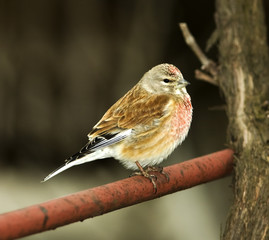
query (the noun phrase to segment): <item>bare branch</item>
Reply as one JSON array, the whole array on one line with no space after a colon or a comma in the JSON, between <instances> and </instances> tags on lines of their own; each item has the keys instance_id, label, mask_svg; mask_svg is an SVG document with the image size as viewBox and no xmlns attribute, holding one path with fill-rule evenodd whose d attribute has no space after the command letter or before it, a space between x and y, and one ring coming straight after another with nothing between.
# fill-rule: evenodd
<instances>
[{"instance_id":1,"label":"bare branch","mask_svg":"<svg viewBox=\"0 0 269 240\"><path fill-rule=\"evenodd\" d=\"M205 81L217 86L217 82L215 81L213 77L197 69L196 71L195 69L195 78L201 80Z\"/></svg>"},{"instance_id":2,"label":"bare branch","mask_svg":"<svg viewBox=\"0 0 269 240\"><path fill-rule=\"evenodd\" d=\"M179 26L183 34L185 41L189 46L195 54L201 63L202 64L201 69L205 71L211 75L206 74L201 71L197 70L195 74L196 78L210 83L215 85L219 85L218 84L216 80L217 72L217 66L215 62L210 59L206 56L198 45L195 39L191 33L190 32L186 23L179 23Z\"/></svg>"},{"instance_id":3,"label":"bare branch","mask_svg":"<svg viewBox=\"0 0 269 240\"><path fill-rule=\"evenodd\" d=\"M190 32L186 23L179 23L179 25L181 29L186 42L196 55L204 67L208 65L210 61L209 60L202 51L196 42L193 36Z\"/></svg>"}]
</instances>

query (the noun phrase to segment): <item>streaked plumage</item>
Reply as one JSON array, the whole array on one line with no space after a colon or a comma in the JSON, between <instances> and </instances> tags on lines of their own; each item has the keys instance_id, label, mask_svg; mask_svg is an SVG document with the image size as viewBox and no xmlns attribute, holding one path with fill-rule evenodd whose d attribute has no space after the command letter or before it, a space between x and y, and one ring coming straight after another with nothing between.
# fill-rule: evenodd
<instances>
[{"instance_id":1,"label":"streaked plumage","mask_svg":"<svg viewBox=\"0 0 269 240\"><path fill-rule=\"evenodd\" d=\"M44 181L73 166L76 165L104 158L112 157L118 160L126 167L130 169L137 169L139 164L143 167L156 165L163 161L185 138L188 132L191 123L192 115L192 107L190 97L187 92L185 87L188 83L183 77L180 71L174 66L170 64L161 64L156 66L146 73L139 82L109 109L88 135L89 141L79 152L67 159L65 164L46 177Z\"/></svg>"}]
</instances>

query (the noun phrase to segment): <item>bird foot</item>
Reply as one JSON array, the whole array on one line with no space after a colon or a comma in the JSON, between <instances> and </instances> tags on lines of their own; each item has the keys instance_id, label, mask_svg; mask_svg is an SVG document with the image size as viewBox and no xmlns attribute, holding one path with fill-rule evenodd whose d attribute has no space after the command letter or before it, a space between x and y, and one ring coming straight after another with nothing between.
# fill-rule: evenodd
<instances>
[{"instance_id":1,"label":"bird foot","mask_svg":"<svg viewBox=\"0 0 269 240\"><path fill-rule=\"evenodd\" d=\"M157 186L155 180L156 182L157 178L155 175L151 174L148 173L148 171L143 169L143 171L140 170L140 171L135 172L130 175L131 176L143 176L149 179L153 185L154 189L154 193L158 192L157 191Z\"/></svg>"},{"instance_id":2,"label":"bird foot","mask_svg":"<svg viewBox=\"0 0 269 240\"><path fill-rule=\"evenodd\" d=\"M155 180L156 182L157 178L154 174L150 174L149 172L158 172L166 176L167 182L169 182L169 178L168 174L163 171L163 167L151 167L153 166L148 167L145 171L143 168L139 163L140 162L136 162L136 164L140 171L132 173L130 176L143 176L149 179L153 185L154 189L154 193L158 192L157 191L157 186Z\"/></svg>"},{"instance_id":3,"label":"bird foot","mask_svg":"<svg viewBox=\"0 0 269 240\"><path fill-rule=\"evenodd\" d=\"M158 172L165 176L167 180L168 183L170 179L168 174L162 169L164 168L160 166L154 167L156 166L150 166L144 171L148 172L152 171L152 172L156 171L154 172Z\"/></svg>"}]
</instances>

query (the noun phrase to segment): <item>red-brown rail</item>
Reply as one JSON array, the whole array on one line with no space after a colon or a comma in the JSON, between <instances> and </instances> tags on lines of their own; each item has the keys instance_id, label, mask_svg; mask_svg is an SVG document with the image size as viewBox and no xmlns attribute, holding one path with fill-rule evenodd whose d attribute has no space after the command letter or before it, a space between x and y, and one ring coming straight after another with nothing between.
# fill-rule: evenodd
<instances>
[{"instance_id":1,"label":"red-brown rail","mask_svg":"<svg viewBox=\"0 0 269 240\"><path fill-rule=\"evenodd\" d=\"M154 193L153 185L147 178L140 176L135 176L112 183L79 192L18 210L6 213L0 215L0 240L17 238L52 229L78 221L100 215L122 208L159 197L217 179L221 178L231 173L233 166L233 150L227 149L187 161L164 168L164 170L168 175L170 179L168 183L164 174L156 173L157 178L156 183L158 192Z\"/></svg>"}]
</instances>

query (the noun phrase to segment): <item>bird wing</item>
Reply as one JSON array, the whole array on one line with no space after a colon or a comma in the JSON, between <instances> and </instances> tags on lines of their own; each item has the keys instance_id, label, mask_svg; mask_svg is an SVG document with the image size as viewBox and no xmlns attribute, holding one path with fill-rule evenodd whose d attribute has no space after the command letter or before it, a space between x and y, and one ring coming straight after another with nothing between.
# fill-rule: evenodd
<instances>
[{"instance_id":1,"label":"bird wing","mask_svg":"<svg viewBox=\"0 0 269 240\"><path fill-rule=\"evenodd\" d=\"M170 97L166 95L162 95L150 94L136 85L135 87L128 92L111 107L104 115L98 123L94 126L92 131L88 134L89 142L78 152L66 160L66 162L70 162L85 156L90 153L119 142L131 135L133 130L141 126L145 129L144 131L151 131L161 117L167 115L169 111L167 111L170 101Z\"/></svg>"},{"instance_id":2,"label":"bird wing","mask_svg":"<svg viewBox=\"0 0 269 240\"><path fill-rule=\"evenodd\" d=\"M170 98L169 95L162 95L150 94L137 86L136 86L128 92L111 107L104 115L101 119L94 127L88 136L91 144L92 141L91 150L98 148L110 145L122 140L131 134L131 130L135 129L136 127L143 126L151 125L155 121L168 114L168 106L170 102Z\"/></svg>"},{"instance_id":3,"label":"bird wing","mask_svg":"<svg viewBox=\"0 0 269 240\"><path fill-rule=\"evenodd\" d=\"M163 117L167 117L169 114L169 108L171 105L171 98L166 95L152 95L136 86L127 93L127 94L117 101L104 115L101 119L94 127L92 131L88 134L89 142L77 153L67 159L64 165L54 171L46 177L43 181L46 181L56 175L72 166L95 160L95 159L108 157L97 151L105 147L119 142L132 134L132 131L142 126L143 134L152 131L159 124L155 124ZM86 155L91 156L87 158ZM93 156L92 154L97 154Z\"/></svg>"}]
</instances>

